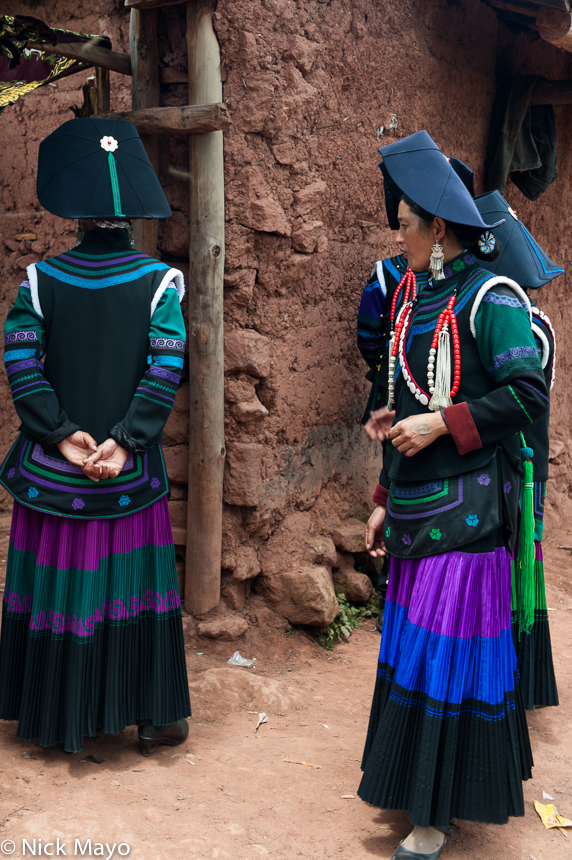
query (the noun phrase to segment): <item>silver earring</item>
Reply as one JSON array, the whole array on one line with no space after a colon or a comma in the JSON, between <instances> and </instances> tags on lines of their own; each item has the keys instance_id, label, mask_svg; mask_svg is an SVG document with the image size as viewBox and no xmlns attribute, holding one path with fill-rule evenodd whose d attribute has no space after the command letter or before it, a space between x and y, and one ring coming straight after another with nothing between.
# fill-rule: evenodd
<instances>
[{"instance_id":1,"label":"silver earring","mask_svg":"<svg viewBox=\"0 0 572 860\"><path fill-rule=\"evenodd\" d=\"M442 246L437 241L432 247L432 252L430 258L430 262L429 266L432 274L433 279L437 281L445 279L443 269L444 255Z\"/></svg>"}]
</instances>

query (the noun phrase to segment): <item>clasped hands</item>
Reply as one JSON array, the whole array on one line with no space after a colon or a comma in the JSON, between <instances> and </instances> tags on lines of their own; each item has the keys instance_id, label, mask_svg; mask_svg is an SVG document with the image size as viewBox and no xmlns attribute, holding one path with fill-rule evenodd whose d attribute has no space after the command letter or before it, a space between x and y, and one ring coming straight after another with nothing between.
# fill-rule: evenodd
<instances>
[{"instance_id":1,"label":"clasped hands","mask_svg":"<svg viewBox=\"0 0 572 860\"><path fill-rule=\"evenodd\" d=\"M80 467L88 478L94 482L117 477L122 470L129 453L112 438L108 438L98 446L92 436L84 431L76 431L56 446L67 461Z\"/></svg>"}]
</instances>

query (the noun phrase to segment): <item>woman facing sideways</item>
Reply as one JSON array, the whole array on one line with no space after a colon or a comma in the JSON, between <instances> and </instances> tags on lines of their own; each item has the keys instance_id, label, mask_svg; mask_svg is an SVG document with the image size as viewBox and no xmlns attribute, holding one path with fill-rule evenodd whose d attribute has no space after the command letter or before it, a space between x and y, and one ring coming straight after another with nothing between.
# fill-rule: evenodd
<instances>
[{"instance_id":1,"label":"woman facing sideways","mask_svg":"<svg viewBox=\"0 0 572 860\"><path fill-rule=\"evenodd\" d=\"M391 856L433 860L443 851L455 819L503 824L509 816L524 815L522 780L531 777L532 758L516 668L516 656L511 634L511 558L515 540L522 457L529 457L519 434L548 409L546 385L531 328L530 304L523 290L512 279L496 277L479 267L477 257L490 249L493 225L485 224L465 186L426 132L421 132L382 149L383 166L399 196L399 245L409 266L392 304L388 381L389 404L396 412L366 534L366 545L373 556L391 555L388 590L376 683L362 765L361 798L379 808L407 810L414 829ZM432 274L420 293L413 271Z\"/></svg>"}]
</instances>

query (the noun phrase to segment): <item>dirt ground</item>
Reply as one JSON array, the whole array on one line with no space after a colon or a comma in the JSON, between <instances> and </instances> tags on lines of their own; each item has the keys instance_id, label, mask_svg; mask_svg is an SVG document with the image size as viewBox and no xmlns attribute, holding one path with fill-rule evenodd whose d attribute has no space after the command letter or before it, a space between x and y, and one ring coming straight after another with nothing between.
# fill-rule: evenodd
<instances>
[{"instance_id":1,"label":"dirt ground","mask_svg":"<svg viewBox=\"0 0 572 860\"><path fill-rule=\"evenodd\" d=\"M84 752L72 755L15 740L15 723L0 723L0 853L8 853L15 843L13 856L45 856L59 837L61 856L81 856L74 841L78 838L85 856L127 856L149 860L178 860L207 857L216 860L260 860L264 857L351 860L388 857L410 828L406 813L378 811L354 797L360 778L359 765L374 680L379 638L370 621L330 654L317 646L298 630L284 640L281 654L271 657L258 653L255 671L226 666L234 645L229 643L224 656L194 642L188 642L188 670L194 714L188 743L176 749L163 747L150 759L140 757L135 730L88 740ZM572 726L568 660L572 659L572 557L556 546L571 542L572 531L556 521L546 540L548 599L561 707L528 714L535 759L534 778L525 785L526 815L504 827L464 824L444 855L451 860L571 860L572 839L557 831L544 831L532 803L550 793L561 813L572 817ZM0 559L5 560L7 518L1 518ZM266 711L269 721L254 732L261 711ZM100 764L84 761L89 754L105 760Z\"/></svg>"}]
</instances>

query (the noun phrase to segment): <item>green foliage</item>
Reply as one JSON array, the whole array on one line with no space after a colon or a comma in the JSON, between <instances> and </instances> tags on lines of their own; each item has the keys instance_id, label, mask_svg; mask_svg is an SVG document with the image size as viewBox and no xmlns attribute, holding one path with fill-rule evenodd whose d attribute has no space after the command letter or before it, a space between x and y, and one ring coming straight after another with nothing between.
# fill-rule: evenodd
<instances>
[{"instance_id":1,"label":"green foliage","mask_svg":"<svg viewBox=\"0 0 572 860\"><path fill-rule=\"evenodd\" d=\"M355 606L349 603L344 594L338 594L337 599L340 609L340 613L328 627L316 629L320 644L331 651L336 643L350 636L353 629L360 626L365 619L377 616L379 612L379 602L375 595L371 597L367 603L360 606Z\"/></svg>"}]
</instances>

